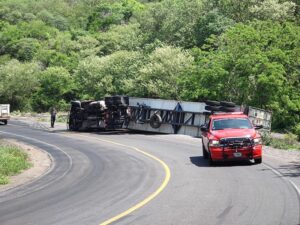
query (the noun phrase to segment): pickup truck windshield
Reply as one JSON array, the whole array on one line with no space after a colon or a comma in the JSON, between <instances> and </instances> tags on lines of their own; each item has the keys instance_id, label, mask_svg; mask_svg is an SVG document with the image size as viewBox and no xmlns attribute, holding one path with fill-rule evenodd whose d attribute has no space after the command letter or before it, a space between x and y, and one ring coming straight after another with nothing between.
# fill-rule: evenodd
<instances>
[{"instance_id":1,"label":"pickup truck windshield","mask_svg":"<svg viewBox=\"0 0 300 225\"><path fill-rule=\"evenodd\" d=\"M213 130L233 129L249 129L253 128L249 120L244 118L229 118L224 119L217 119L213 120L212 129Z\"/></svg>"}]
</instances>

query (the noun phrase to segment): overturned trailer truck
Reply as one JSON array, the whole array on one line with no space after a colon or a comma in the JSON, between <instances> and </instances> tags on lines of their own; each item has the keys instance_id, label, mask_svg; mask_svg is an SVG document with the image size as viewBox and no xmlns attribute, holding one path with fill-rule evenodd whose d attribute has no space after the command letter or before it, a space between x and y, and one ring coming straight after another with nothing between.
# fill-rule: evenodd
<instances>
[{"instance_id":1,"label":"overturned trailer truck","mask_svg":"<svg viewBox=\"0 0 300 225\"><path fill-rule=\"evenodd\" d=\"M198 137L201 135L201 125L205 124L210 114L215 112L213 106L208 107L206 103L202 102L189 102L170 100L131 97L123 96L106 97L103 101L72 101L69 115L68 126L70 130L77 131L92 129L107 129L112 130L125 128L130 130L134 130L172 134L183 134ZM271 113L261 109L250 107L235 106L227 109L230 111L243 111L250 119L254 125L262 125L266 131L271 129ZM227 107L222 107L225 111Z\"/></svg>"}]
</instances>

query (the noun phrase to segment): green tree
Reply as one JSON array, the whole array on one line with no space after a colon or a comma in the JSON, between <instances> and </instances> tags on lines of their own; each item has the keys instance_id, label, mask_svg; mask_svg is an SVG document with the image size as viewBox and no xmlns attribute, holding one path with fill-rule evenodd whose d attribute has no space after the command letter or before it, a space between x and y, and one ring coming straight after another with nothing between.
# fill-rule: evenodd
<instances>
[{"instance_id":1,"label":"green tree","mask_svg":"<svg viewBox=\"0 0 300 225\"><path fill-rule=\"evenodd\" d=\"M237 22L245 22L251 19L251 15L250 8L255 5L262 1L259 0L205 0L204 5L205 3L205 9L209 11L214 9L218 9L219 12L223 15Z\"/></svg>"},{"instance_id":2,"label":"green tree","mask_svg":"<svg viewBox=\"0 0 300 225\"><path fill-rule=\"evenodd\" d=\"M23 38L21 39L20 39L14 43L11 43L10 52L11 50L10 54L16 58L21 61L28 61L32 60L37 53L41 47L41 46L38 40L37 39L29 38Z\"/></svg>"},{"instance_id":3,"label":"green tree","mask_svg":"<svg viewBox=\"0 0 300 225\"><path fill-rule=\"evenodd\" d=\"M69 26L68 21L64 16L58 14L54 15L46 10L43 10L37 14L38 18L40 19L48 25L57 28L57 29L62 31L67 30Z\"/></svg>"},{"instance_id":4,"label":"green tree","mask_svg":"<svg viewBox=\"0 0 300 225\"><path fill-rule=\"evenodd\" d=\"M135 15L141 25L141 29L148 37L148 43L155 41L157 39L170 45L180 46L185 48L189 48L195 45L195 41L194 28L197 21L203 14L202 4L202 0L183 1L181 0L167 0L153 3L147 5L147 10L141 11Z\"/></svg>"},{"instance_id":5,"label":"green tree","mask_svg":"<svg viewBox=\"0 0 300 225\"><path fill-rule=\"evenodd\" d=\"M195 50L196 62L193 74L187 74L181 82L183 90L182 95L185 99L205 99L210 98L222 100L231 100L241 104L256 106L274 111L274 128L284 128L293 126L299 119L298 113L300 109L299 80L300 75L298 70L299 60L300 28L291 23L265 22L256 21L248 25L238 24L219 37L214 37L210 38L208 46L208 51Z\"/></svg>"},{"instance_id":6,"label":"green tree","mask_svg":"<svg viewBox=\"0 0 300 225\"><path fill-rule=\"evenodd\" d=\"M76 78L81 87L81 91L84 96L94 99L102 99L105 95L120 94L126 94L131 93L134 88L135 90L134 82L140 74L138 72L142 62L142 55L137 52L120 51L104 57L92 56L85 59L79 63L76 74Z\"/></svg>"},{"instance_id":7,"label":"green tree","mask_svg":"<svg viewBox=\"0 0 300 225\"><path fill-rule=\"evenodd\" d=\"M219 13L217 9L213 9L215 10L210 11L202 17L199 18L195 26L195 30L196 40L198 46L202 46L207 38L212 35L220 35L229 28L234 25L234 20L230 19Z\"/></svg>"},{"instance_id":8,"label":"green tree","mask_svg":"<svg viewBox=\"0 0 300 225\"><path fill-rule=\"evenodd\" d=\"M38 60L42 62L47 68L47 66L56 67L64 67L70 71L73 71L77 66L79 59L79 51L77 42L73 40L71 34L67 32L59 32L57 35L43 42L43 48L39 50L36 56L36 60Z\"/></svg>"},{"instance_id":9,"label":"green tree","mask_svg":"<svg viewBox=\"0 0 300 225\"><path fill-rule=\"evenodd\" d=\"M100 50L100 45L99 41L95 38L91 36L87 35L79 37L78 38L76 42L76 48L72 50L75 52L78 52L80 58L85 58L89 56L93 56L99 54Z\"/></svg>"},{"instance_id":10,"label":"green tree","mask_svg":"<svg viewBox=\"0 0 300 225\"><path fill-rule=\"evenodd\" d=\"M131 51L140 50L138 49L142 46L143 40L143 36L140 29L139 28L139 24L129 24L127 25L118 25L112 26L107 32L99 34L99 39L101 46L101 53L105 55L110 54L117 51L124 50Z\"/></svg>"},{"instance_id":11,"label":"green tree","mask_svg":"<svg viewBox=\"0 0 300 225\"><path fill-rule=\"evenodd\" d=\"M98 31L100 30L105 31L112 25L118 25L122 23L122 22L127 23L128 23L134 12L134 11L139 10L143 8L142 4L135 0L121 0L113 3L109 2L104 2L99 4L94 11L89 17L88 20L88 24L87 26L89 30L94 31Z\"/></svg>"},{"instance_id":12,"label":"green tree","mask_svg":"<svg viewBox=\"0 0 300 225\"><path fill-rule=\"evenodd\" d=\"M12 60L0 66L0 96L1 102L11 104L12 110L18 109L25 110L30 110L31 108L30 99L33 93L35 92L39 85L38 79L38 75L41 69L39 64L34 62L28 63L21 63L16 60Z\"/></svg>"},{"instance_id":13,"label":"green tree","mask_svg":"<svg viewBox=\"0 0 300 225\"><path fill-rule=\"evenodd\" d=\"M250 11L253 15L253 18L255 18L263 20L271 20L284 21L293 19L296 7L296 4L293 2L279 2L279 0L264 0L258 4L251 7L250 6Z\"/></svg>"},{"instance_id":14,"label":"green tree","mask_svg":"<svg viewBox=\"0 0 300 225\"><path fill-rule=\"evenodd\" d=\"M168 46L164 46L156 49L150 54L146 64L140 69L141 76L136 79L135 84L136 82L135 89L138 94L142 93L143 96L148 97L160 97L170 99L178 99L180 90L177 84L177 82L181 77L184 73L188 73L188 71L193 62L193 58L189 54L189 53L181 49Z\"/></svg>"},{"instance_id":15,"label":"green tree","mask_svg":"<svg viewBox=\"0 0 300 225\"><path fill-rule=\"evenodd\" d=\"M49 67L44 71L40 73L39 80L40 86L33 96L32 98L33 106L36 111L48 111L50 107L54 106L61 110L66 110L68 104L75 96L75 84L73 79L65 68L61 67Z\"/></svg>"}]
</instances>

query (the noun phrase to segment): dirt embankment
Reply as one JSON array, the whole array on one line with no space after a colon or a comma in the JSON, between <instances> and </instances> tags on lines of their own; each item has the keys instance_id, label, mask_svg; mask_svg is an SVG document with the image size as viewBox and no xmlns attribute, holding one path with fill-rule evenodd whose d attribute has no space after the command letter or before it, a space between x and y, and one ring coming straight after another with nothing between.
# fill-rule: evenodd
<instances>
[{"instance_id":1,"label":"dirt embankment","mask_svg":"<svg viewBox=\"0 0 300 225\"><path fill-rule=\"evenodd\" d=\"M5 139L4 142L12 144L17 146L21 149L28 154L30 163L32 164L32 167L27 170L24 171L17 175L10 177L10 181L9 184L4 185L0 185L0 192L16 187L29 182L40 177L48 171L51 167L52 160L49 154L42 150L21 142L15 140L9 139Z\"/></svg>"}]
</instances>

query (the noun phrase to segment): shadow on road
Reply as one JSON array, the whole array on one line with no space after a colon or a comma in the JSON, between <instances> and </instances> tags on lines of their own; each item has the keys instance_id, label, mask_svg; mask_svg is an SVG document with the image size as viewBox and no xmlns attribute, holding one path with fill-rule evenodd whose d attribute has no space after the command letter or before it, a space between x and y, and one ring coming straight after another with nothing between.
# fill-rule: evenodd
<instances>
[{"instance_id":1,"label":"shadow on road","mask_svg":"<svg viewBox=\"0 0 300 225\"><path fill-rule=\"evenodd\" d=\"M100 130L102 131L96 130L98 131L92 130L86 131L86 133L91 133L99 135L133 135L138 134L150 136L157 135L170 135L168 134L153 132L142 131L130 130L124 129L120 129L118 130Z\"/></svg>"},{"instance_id":2,"label":"shadow on road","mask_svg":"<svg viewBox=\"0 0 300 225\"><path fill-rule=\"evenodd\" d=\"M154 132L141 131L124 129L108 130L102 129L96 128L98 129L90 129L75 131L70 131L66 128L63 128L59 127L61 128L57 128L51 129L49 130L55 133L65 132L84 133L88 133L100 135L132 135L136 134L149 135L169 135L169 134Z\"/></svg>"},{"instance_id":3,"label":"shadow on road","mask_svg":"<svg viewBox=\"0 0 300 225\"><path fill-rule=\"evenodd\" d=\"M250 166L255 164L249 161L236 161L220 162L216 162L211 166L209 166L208 160L206 158L205 160L203 156L191 156L190 159L191 163L198 167L226 167L241 166Z\"/></svg>"},{"instance_id":4,"label":"shadow on road","mask_svg":"<svg viewBox=\"0 0 300 225\"><path fill-rule=\"evenodd\" d=\"M206 159L205 160L203 156L191 156L190 158L191 164L192 162L195 166L200 167L209 167L208 161Z\"/></svg>"},{"instance_id":5,"label":"shadow on road","mask_svg":"<svg viewBox=\"0 0 300 225\"><path fill-rule=\"evenodd\" d=\"M300 167L299 162L291 162L291 164L290 164L279 166L279 170L283 176L292 177L299 177L300 175Z\"/></svg>"}]
</instances>

